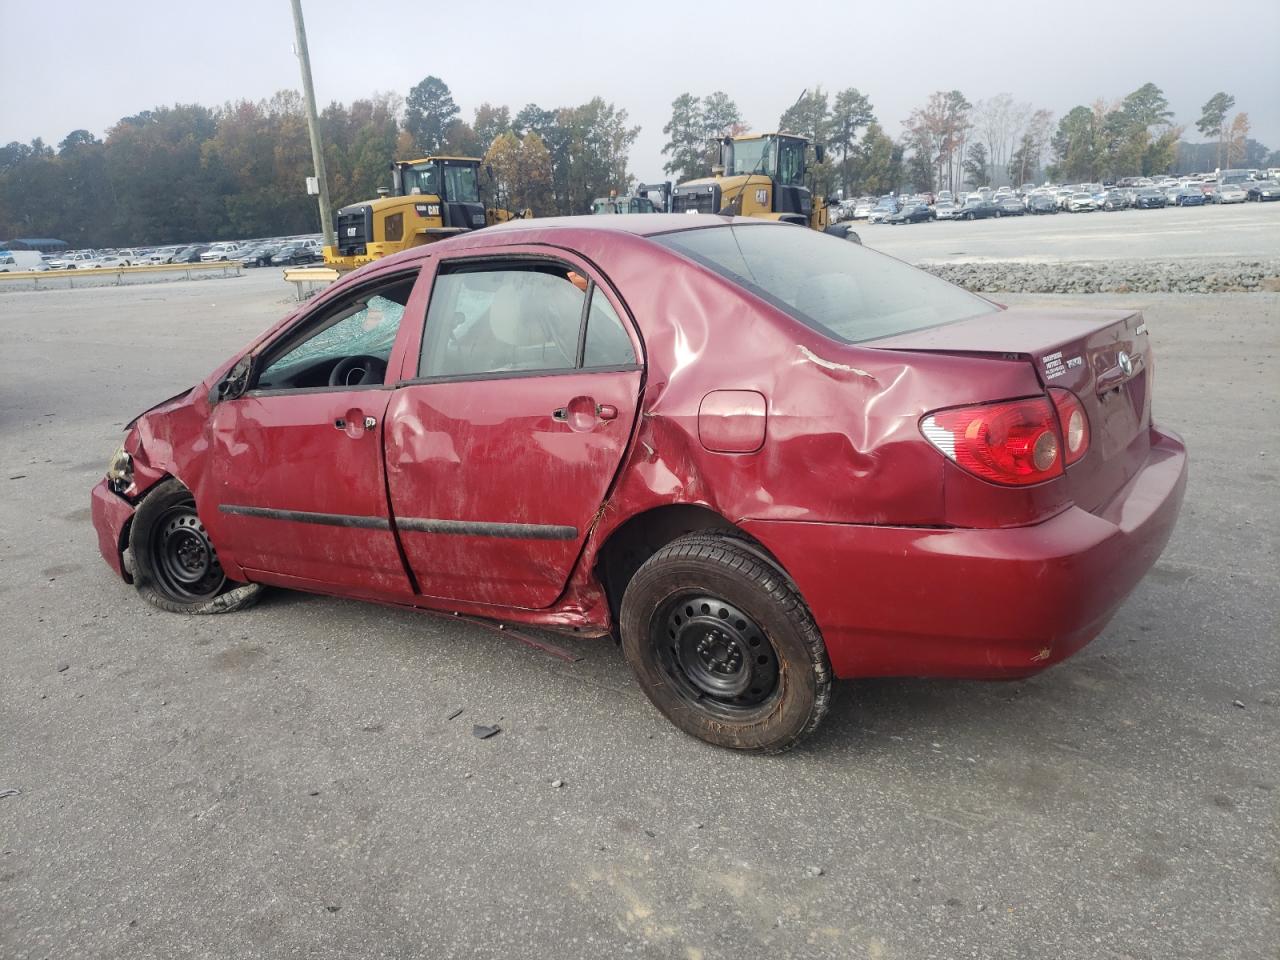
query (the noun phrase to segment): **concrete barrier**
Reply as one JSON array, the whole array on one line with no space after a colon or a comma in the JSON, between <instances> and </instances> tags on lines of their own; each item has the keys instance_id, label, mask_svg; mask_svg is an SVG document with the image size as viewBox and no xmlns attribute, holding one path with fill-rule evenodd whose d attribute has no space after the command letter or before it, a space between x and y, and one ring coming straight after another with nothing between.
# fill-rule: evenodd
<instances>
[{"instance_id":1,"label":"concrete barrier","mask_svg":"<svg viewBox=\"0 0 1280 960\"><path fill-rule=\"evenodd\" d=\"M341 275L340 271L330 267L293 267L283 270L283 276L286 281L294 283L296 300L301 301L313 295L319 287L326 286L336 281Z\"/></svg>"},{"instance_id":2,"label":"concrete barrier","mask_svg":"<svg viewBox=\"0 0 1280 960\"><path fill-rule=\"evenodd\" d=\"M137 266L38 271L19 271L0 273L0 284L23 281L32 283L34 290L44 287L65 286L74 289L78 280L82 286L102 286L104 280L114 279L114 286L124 285L125 277L154 275L159 279L164 275L182 275L189 280L194 276L207 275L217 272L221 276L240 276L244 267L237 261L216 261L207 263L142 265Z\"/></svg>"}]
</instances>

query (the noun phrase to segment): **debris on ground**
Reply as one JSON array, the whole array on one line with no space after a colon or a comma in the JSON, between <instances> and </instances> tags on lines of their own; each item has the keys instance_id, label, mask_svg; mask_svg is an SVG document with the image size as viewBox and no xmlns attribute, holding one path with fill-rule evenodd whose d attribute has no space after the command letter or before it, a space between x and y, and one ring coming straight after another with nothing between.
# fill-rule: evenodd
<instances>
[{"instance_id":1,"label":"debris on ground","mask_svg":"<svg viewBox=\"0 0 1280 960\"><path fill-rule=\"evenodd\" d=\"M560 779L556 779L551 782L551 786L558 789L565 786L565 782Z\"/></svg>"},{"instance_id":2,"label":"debris on ground","mask_svg":"<svg viewBox=\"0 0 1280 960\"><path fill-rule=\"evenodd\" d=\"M811 877L820 877L824 875L825 871L823 867L814 865L808 868L808 872Z\"/></svg>"},{"instance_id":3,"label":"debris on ground","mask_svg":"<svg viewBox=\"0 0 1280 960\"><path fill-rule=\"evenodd\" d=\"M448 715L446 719L447 721L451 721L455 719L463 713L463 708L458 708Z\"/></svg>"},{"instance_id":4,"label":"debris on ground","mask_svg":"<svg viewBox=\"0 0 1280 960\"><path fill-rule=\"evenodd\" d=\"M483 740L491 738L501 732L501 728L497 725L473 725L473 736Z\"/></svg>"},{"instance_id":5,"label":"debris on ground","mask_svg":"<svg viewBox=\"0 0 1280 960\"><path fill-rule=\"evenodd\" d=\"M4 789L0 789L0 799L21 795L21 790L17 788L8 788Z\"/></svg>"},{"instance_id":6,"label":"debris on ground","mask_svg":"<svg viewBox=\"0 0 1280 960\"><path fill-rule=\"evenodd\" d=\"M59 662L56 667L56 671L60 673L65 672L69 669L69 663L65 662Z\"/></svg>"},{"instance_id":7,"label":"debris on ground","mask_svg":"<svg viewBox=\"0 0 1280 960\"><path fill-rule=\"evenodd\" d=\"M1233 700L1233 705L1240 709L1245 709L1245 703L1238 699Z\"/></svg>"}]
</instances>

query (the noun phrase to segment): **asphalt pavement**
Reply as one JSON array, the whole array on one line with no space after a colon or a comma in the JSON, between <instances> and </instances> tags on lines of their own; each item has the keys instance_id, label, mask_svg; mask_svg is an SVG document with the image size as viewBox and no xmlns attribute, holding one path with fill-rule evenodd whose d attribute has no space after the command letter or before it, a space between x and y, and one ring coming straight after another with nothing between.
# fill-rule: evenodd
<instances>
[{"instance_id":1,"label":"asphalt pavement","mask_svg":"<svg viewBox=\"0 0 1280 960\"><path fill-rule=\"evenodd\" d=\"M582 659L568 664L479 626L367 604L276 591L250 612L201 619L164 614L145 605L98 557L88 495L133 414L191 384L292 305L276 270L240 278L0 295L0 450L0 799L0 958L593 957L1152 958L1276 958L1280 935L1280 658L1277 654L1280 294L1002 298L1013 302L1143 305L1156 349L1156 418L1186 435L1193 468L1182 520L1166 553L1099 639L1072 660L1030 680L1009 683L885 680L840 683L827 723L799 750L767 759L717 750L676 732L644 700L612 642L555 639ZM881 229L962 238L1021 227L1003 222ZM1240 216L1235 210L1152 211L1156 218ZM1121 224L1127 215L1092 214L1080 223ZM500 725L497 737L476 740L473 724ZM1280 205L1243 212L1274 217Z\"/></svg>"}]
</instances>

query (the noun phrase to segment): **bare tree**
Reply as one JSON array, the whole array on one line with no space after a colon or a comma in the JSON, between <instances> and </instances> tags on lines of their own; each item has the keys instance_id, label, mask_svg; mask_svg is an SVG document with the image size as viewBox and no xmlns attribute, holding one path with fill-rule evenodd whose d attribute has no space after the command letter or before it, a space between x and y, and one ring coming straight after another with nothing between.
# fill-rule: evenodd
<instances>
[{"instance_id":1,"label":"bare tree","mask_svg":"<svg viewBox=\"0 0 1280 960\"><path fill-rule=\"evenodd\" d=\"M1048 143L1052 127L1053 113L1045 108L1033 111L1027 120L1019 137L1018 145L1012 154L1007 166L1007 170L1010 181L1019 185L1028 182L1028 178L1038 174L1041 167L1044 150Z\"/></svg>"},{"instance_id":2,"label":"bare tree","mask_svg":"<svg viewBox=\"0 0 1280 960\"><path fill-rule=\"evenodd\" d=\"M993 175L997 180L1005 162L1004 147L1007 141L1008 130L1013 103L1011 95L1007 93L1001 93L975 103L973 111L974 125L985 147L985 155L990 166L997 172Z\"/></svg>"},{"instance_id":3,"label":"bare tree","mask_svg":"<svg viewBox=\"0 0 1280 960\"><path fill-rule=\"evenodd\" d=\"M1021 148L1024 133L1035 114L1035 109L1031 103L1014 101L1009 93L1001 93L976 104L973 110L974 126L985 148L990 163L992 183L998 186L1002 179L1010 178L1009 168L1013 155Z\"/></svg>"}]
</instances>

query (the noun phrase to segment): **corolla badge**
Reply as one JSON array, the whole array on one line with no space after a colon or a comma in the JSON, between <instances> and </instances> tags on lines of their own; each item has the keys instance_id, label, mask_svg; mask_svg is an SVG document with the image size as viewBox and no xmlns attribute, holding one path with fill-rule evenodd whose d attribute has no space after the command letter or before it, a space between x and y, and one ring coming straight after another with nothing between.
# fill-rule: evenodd
<instances>
[{"instance_id":1,"label":"corolla badge","mask_svg":"<svg viewBox=\"0 0 1280 960\"><path fill-rule=\"evenodd\" d=\"M1120 351L1117 357L1117 362L1123 373L1127 376L1131 375L1134 369L1133 362L1129 354L1124 351Z\"/></svg>"}]
</instances>

